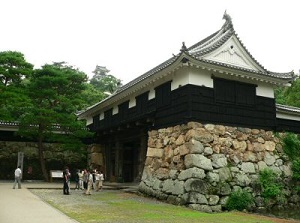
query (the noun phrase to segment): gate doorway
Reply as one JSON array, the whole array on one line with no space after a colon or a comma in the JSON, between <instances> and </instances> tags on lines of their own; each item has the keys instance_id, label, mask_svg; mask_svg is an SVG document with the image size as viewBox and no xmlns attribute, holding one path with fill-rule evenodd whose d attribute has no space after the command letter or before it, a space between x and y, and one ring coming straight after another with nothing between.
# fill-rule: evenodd
<instances>
[{"instance_id":1,"label":"gate doorway","mask_svg":"<svg viewBox=\"0 0 300 223\"><path fill-rule=\"evenodd\" d=\"M105 154L104 156L106 161L105 166L106 179L111 182L128 183L138 183L141 179L145 163L146 156L147 150L148 136L146 131L132 132L127 132L110 138L105 145Z\"/></svg>"},{"instance_id":2,"label":"gate doorway","mask_svg":"<svg viewBox=\"0 0 300 223\"><path fill-rule=\"evenodd\" d=\"M137 177L138 159L138 153L140 146L139 144L134 142L129 142L131 143L124 143L123 146L123 160L122 171L123 181L126 182L134 182L135 178Z\"/></svg>"}]
</instances>

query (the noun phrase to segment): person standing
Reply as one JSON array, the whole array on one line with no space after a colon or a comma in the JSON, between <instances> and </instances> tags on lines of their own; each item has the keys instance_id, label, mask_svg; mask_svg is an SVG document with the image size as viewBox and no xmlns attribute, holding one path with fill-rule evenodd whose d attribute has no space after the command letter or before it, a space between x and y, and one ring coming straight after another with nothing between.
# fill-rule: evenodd
<instances>
[{"instance_id":1,"label":"person standing","mask_svg":"<svg viewBox=\"0 0 300 223\"><path fill-rule=\"evenodd\" d=\"M82 191L84 189L83 182L83 175L84 171L79 171L78 175L79 179L79 187Z\"/></svg>"},{"instance_id":2,"label":"person standing","mask_svg":"<svg viewBox=\"0 0 300 223\"><path fill-rule=\"evenodd\" d=\"M84 190L87 190L88 184L88 171L85 169L84 168L83 175L83 184Z\"/></svg>"},{"instance_id":3,"label":"person standing","mask_svg":"<svg viewBox=\"0 0 300 223\"><path fill-rule=\"evenodd\" d=\"M65 195L69 195L69 185L70 175L68 167L67 166L63 172L63 180L64 184L63 187L63 194Z\"/></svg>"},{"instance_id":4,"label":"person standing","mask_svg":"<svg viewBox=\"0 0 300 223\"><path fill-rule=\"evenodd\" d=\"M17 183L18 185L18 189L21 189L21 183L22 173L21 166L18 166L16 170L15 171L14 176L15 174L15 180L14 182L13 189L15 189Z\"/></svg>"},{"instance_id":5,"label":"person standing","mask_svg":"<svg viewBox=\"0 0 300 223\"><path fill-rule=\"evenodd\" d=\"M91 172L93 171L87 171L88 175L88 180L87 189L85 194L87 195L91 195L91 191L93 184L93 176Z\"/></svg>"},{"instance_id":6,"label":"person standing","mask_svg":"<svg viewBox=\"0 0 300 223\"><path fill-rule=\"evenodd\" d=\"M75 190L79 190L80 188L79 182L79 178L80 170L78 169L75 175Z\"/></svg>"},{"instance_id":7,"label":"person standing","mask_svg":"<svg viewBox=\"0 0 300 223\"><path fill-rule=\"evenodd\" d=\"M95 190L98 191L99 191L100 174L99 173L96 169L95 178Z\"/></svg>"},{"instance_id":8,"label":"person standing","mask_svg":"<svg viewBox=\"0 0 300 223\"><path fill-rule=\"evenodd\" d=\"M102 190L103 187L104 175L102 171L100 171L99 175L99 179L98 190Z\"/></svg>"}]
</instances>

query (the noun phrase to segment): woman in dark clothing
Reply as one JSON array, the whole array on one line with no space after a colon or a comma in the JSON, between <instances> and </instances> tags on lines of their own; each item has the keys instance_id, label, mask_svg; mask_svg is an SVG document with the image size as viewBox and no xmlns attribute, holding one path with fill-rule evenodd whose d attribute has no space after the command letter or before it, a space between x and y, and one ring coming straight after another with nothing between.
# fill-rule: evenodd
<instances>
[{"instance_id":1,"label":"woman in dark clothing","mask_svg":"<svg viewBox=\"0 0 300 223\"><path fill-rule=\"evenodd\" d=\"M70 173L68 168L67 166L63 172L63 184L64 182L63 189L63 194L65 195L69 195L69 187Z\"/></svg>"}]
</instances>

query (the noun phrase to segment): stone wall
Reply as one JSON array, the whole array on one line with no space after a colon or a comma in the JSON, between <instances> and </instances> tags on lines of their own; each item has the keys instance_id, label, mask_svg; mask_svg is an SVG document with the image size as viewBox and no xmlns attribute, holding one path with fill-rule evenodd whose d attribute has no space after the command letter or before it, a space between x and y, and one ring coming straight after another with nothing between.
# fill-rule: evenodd
<instances>
[{"instance_id":1,"label":"stone wall","mask_svg":"<svg viewBox=\"0 0 300 223\"><path fill-rule=\"evenodd\" d=\"M240 128L208 124L203 126L201 123L191 122L186 125L182 125L158 130L149 131L148 148L146 161L142 179L139 188L141 192L169 202L175 204L185 205L197 210L208 212L217 212L222 211L227 200L231 192L241 188L251 192L255 199L255 204L257 208L263 208L265 204L261 195L261 189L256 188L259 176L259 171L265 168L270 168L280 175L285 185L284 191L289 204L298 205L299 198L291 185L291 174L290 163L283 153L279 139L274 136L273 132L255 129Z\"/></svg>"},{"instance_id":2,"label":"stone wall","mask_svg":"<svg viewBox=\"0 0 300 223\"><path fill-rule=\"evenodd\" d=\"M93 145L89 145L87 150L88 152L88 167L92 169L97 168L97 169L102 171L105 172L104 152L104 148L102 145L98 144L91 144Z\"/></svg>"},{"instance_id":3,"label":"stone wall","mask_svg":"<svg viewBox=\"0 0 300 223\"><path fill-rule=\"evenodd\" d=\"M18 159L18 152L24 152L23 177L24 180L39 180L43 179L40 166L40 162L38 157L38 153L37 144L33 142L20 142L4 141L0 141L0 179L14 179L14 171L16 167ZM73 152L68 151L64 151L59 144L49 143L45 143L45 155L46 163L48 170L62 170L65 165L69 166L71 171L75 172L77 168L86 168L87 163L87 159L86 155L80 154Z\"/></svg>"}]
</instances>

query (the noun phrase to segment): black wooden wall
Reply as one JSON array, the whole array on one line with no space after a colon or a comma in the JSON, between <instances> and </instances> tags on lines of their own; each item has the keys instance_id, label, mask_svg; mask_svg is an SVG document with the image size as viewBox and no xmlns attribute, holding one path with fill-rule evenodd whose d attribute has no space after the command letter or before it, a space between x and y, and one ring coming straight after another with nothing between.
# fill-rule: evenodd
<instances>
[{"instance_id":1,"label":"black wooden wall","mask_svg":"<svg viewBox=\"0 0 300 223\"><path fill-rule=\"evenodd\" d=\"M277 118L276 129L277 132L284 132L282 131L298 133L300 134L300 121L298 121L283 119Z\"/></svg>"},{"instance_id":2,"label":"black wooden wall","mask_svg":"<svg viewBox=\"0 0 300 223\"><path fill-rule=\"evenodd\" d=\"M156 97L148 101L148 91L136 97L136 106L129 108L129 100L119 105L119 110L118 114L113 115L111 109L104 112L104 119L99 121L99 115L94 117L94 123L89 127L94 131L104 131L139 122L147 124L147 120L152 120L149 124L149 128L154 129L182 124L191 121L197 121L203 123L221 124L225 125L252 128L260 128L268 130L279 130L291 129L295 131L299 131L299 121L297 124L276 119L276 107L274 99L256 96L255 91L256 86L254 85L214 78L214 88L192 85L185 85L175 90L171 91L171 82L168 82L155 88L155 93ZM280 128L276 127L280 123Z\"/></svg>"}]
</instances>

